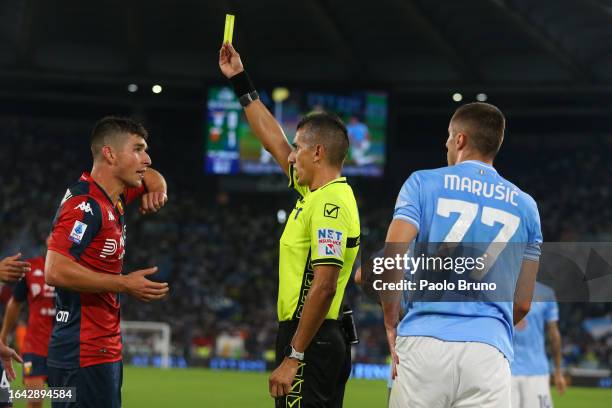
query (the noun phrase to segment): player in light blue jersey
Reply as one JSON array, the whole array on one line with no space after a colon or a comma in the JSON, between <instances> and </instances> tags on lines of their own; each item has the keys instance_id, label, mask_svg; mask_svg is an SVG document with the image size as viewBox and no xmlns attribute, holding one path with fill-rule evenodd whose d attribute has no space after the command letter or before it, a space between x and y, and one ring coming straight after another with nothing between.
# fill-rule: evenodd
<instances>
[{"instance_id":1,"label":"player in light blue jersey","mask_svg":"<svg viewBox=\"0 0 612 408\"><path fill-rule=\"evenodd\" d=\"M566 383L561 370L561 337L558 326L559 312L554 292L551 288L540 283L536 283L531 309L525 318L515 327L514 346L514 360L511 365L512 379L512 408L553 408L549 387L550 369L546 353L544 332L547 331L553 356L554 368L554 381L560 395L564 395Z\"/></svg>"},{"instance_id":2,"label":"player in light blue jersey","mask_svg":"<svg viewBox=\"0 0 612 408\"><path fill-rule=\"evenodd\" d=\"M512 344L513 326L529 312L538 266L542 239L539 215L535 200L498 174L492 164L503 140L506 119L498 108L486 103L471 103L457 109L450 121L446 143L448 167L414 172L401 188L387 236L387 248L392 243L404 245L404 252L414 240L417 245L427 243L478 243L487 247L488 261L483 271L489 271L487 278L495 276L506 296L492 301L480 300L444 302L412 302L409 310L399 324L400 299L383 298L385 326L393 358L395 382L390 401L390 407L496 407L510 408L511 386L510 362L513 357Z\"/></svg>"}]
</instances>

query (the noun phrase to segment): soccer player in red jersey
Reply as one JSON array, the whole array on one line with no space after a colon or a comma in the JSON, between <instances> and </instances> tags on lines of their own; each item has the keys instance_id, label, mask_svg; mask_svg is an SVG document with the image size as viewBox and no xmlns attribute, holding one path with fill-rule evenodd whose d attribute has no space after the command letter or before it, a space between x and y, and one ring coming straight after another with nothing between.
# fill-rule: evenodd
<instances>
[{"instance_id":1,"label":"soccer player in red jersey","mask_svg":"<svg viewBox=\"0 0 612 408\"><path fill-rule=\"evenodd\" d=\"M156 267L139 270L126 275L121 274L126 242L125 206L141 196L141 213L157 212L167 201L165 180L158 172L150 168L151 160L147 152L147 132L141 124L126 118L107 117L98 122L93 129L91 140L93 167L90 173L84 172L78 182L67 189L54 220L45 265L45 277L48 284L56 287L56 315L48 352L48 382L50 387L76 387L76 402L53 402L53 408L87 407L116 408L121 407L122 367L119 294L124 293L146 302L163 298L169 291L167 283L154 282L146 277L156 272Z\"/></svg>"},{"instance_id":2,"label":"soccer player in red jersey","mask_svg":"<svg viewBox=\"0 0 612 408\"><path fill-rule=\"evenodd\" d=\"M41 256L28 260L32 268L14 286L12 295L7 305L0 335L0 341L6 345L9 333L13 330L18 318L22 304L26 301L29 309L28 328L23 347L20 351L24 361L23 378L27 389L44 389L47 376L47 353L49 339L53 325L53 319L55 315L55 289L45 283L44 272L45 257ZM28 408L37 408L42 407L42 400L28 400Z\"/></svg>"},{"instance_id":3,"label":"soccer player in red jersey","mask_svg":"<svg viewBox=\"0 0 612 408\"><path fill-rule=\"evenodd\" d=\"M0 341L0 361L1 365L0 370L0 408L13 407L10 399L8 382L14 380L16 375L13 365L13 360L17 361L21 363L23 362L20 356L11 348L6 346L5 342ZM15 282L22 278L26 273L30 271L31 267L30 263L26 261L20 261L21 253L18 253L0 260L0 282Z\"/></svg>"}]
</instances>

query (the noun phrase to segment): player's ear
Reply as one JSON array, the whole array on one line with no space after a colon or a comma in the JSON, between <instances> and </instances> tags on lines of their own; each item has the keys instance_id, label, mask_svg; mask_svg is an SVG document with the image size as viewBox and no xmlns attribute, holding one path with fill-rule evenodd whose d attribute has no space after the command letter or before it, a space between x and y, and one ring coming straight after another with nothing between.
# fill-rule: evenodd
<instances>
[{"instance_id":1,"label":"player's ear","mask_svg":"<svg viewBox=\"0 0 612 408\"><path fill-rule=\"evenodd\" d=\"M468 137L465 133L460 132L456 134L455 138L455 142L458 150L462 149L466 147L468 143Z\"/></svg>"},{"instance_id":2,"label":"player's ear","mask_svg":"<svg viewBox=\"0 0 612 408\"><path fill-rule=\"evenodd\" d=\"M115 158L115 153L110 145L106 145L102 147L102 155L105 159L107 161L110 163L114 162Z\"/></svg>"},{"instance_id":3,"label":"player's ear","mask_svg":"<svg viewBox=\"0 0 612 408\"><path fill-rule=\"evenodd\" d=\"M316 144L314 147L314 156L313 161L316 162L323 160L325 152L324 146L321 144Z\"/></svg>"}]
</instances>

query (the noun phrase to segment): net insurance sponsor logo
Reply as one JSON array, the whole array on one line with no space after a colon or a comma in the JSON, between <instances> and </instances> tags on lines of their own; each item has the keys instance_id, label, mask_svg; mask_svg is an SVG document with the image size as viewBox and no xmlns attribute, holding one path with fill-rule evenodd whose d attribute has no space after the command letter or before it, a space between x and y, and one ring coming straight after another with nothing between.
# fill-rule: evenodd
<instances>
[{"instance_id":1,"label":"net insurance sponsor logo","mask_svg":"<svg viewBox=\"0 0 612 408\"><path fill-rule=\"evenodd\" d=\"M318 256L325 256L342 257L342 232L331 229L318 229Z\"/></svg>"}]
</instances>

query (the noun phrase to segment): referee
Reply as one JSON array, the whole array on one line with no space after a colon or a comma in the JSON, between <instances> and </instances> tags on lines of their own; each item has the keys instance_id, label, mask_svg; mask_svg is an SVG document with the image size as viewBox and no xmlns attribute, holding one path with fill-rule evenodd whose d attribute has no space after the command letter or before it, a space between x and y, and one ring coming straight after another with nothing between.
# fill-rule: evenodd
<instances>
[{"instance_id":1,"label":"referee","mask_svg":"<svg viewBox=\"0 0 612 408\"><path fill-rule=\"evenodd\" d=\"M289 178L289 186L297 191L300 196L286 224L280 243L278 304L277 309L279 324L276 347L277 367L269 378L269 393L276 399L276 407L341 407L346 382L350 373L350 349L338 319L343 296L359 246L360 227L358 210L352 189L341 175L342 167L349 145L346 127L336 115L321 112L307 115L299 122L292 150L279 124L259 99L256 91L243 67L240 57L230 43L224 43L220 51L219 63L222 73L230 79L252 129L264 147L275 159Z\"/></svg>"}]
</instances>

